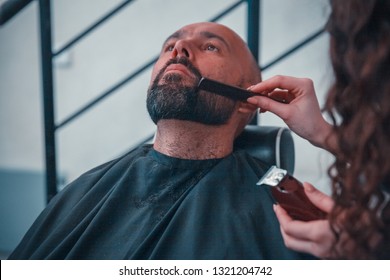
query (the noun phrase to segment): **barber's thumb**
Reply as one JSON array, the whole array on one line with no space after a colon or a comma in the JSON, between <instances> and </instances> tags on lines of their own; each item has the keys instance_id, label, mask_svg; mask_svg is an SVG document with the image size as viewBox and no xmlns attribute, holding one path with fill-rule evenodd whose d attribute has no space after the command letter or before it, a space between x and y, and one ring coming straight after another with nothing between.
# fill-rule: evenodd
<instances>
[{"instance_id":1,"label":"barber's thumb","mask_svg":"<svg viewBox=\"0 0 390 280\"><path fill-rule=\"evenodd\" d=\"M328 213L332 209L333 205L333 200L329 196L315 188L312 184L305 182L303 184L305 192L308 197L312 203L322 210Z\"/></svg>"}]
</instances>

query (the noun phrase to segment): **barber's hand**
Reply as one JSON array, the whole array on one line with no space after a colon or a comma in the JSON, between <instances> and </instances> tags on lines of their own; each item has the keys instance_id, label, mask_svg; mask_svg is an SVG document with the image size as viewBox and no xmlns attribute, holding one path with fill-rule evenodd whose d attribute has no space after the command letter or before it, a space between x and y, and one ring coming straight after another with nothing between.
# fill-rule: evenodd
<instances>
[{"instance_id":1,"label":"barber's hand","mask_svg":"<svg viewBox=\"0 0 390 280\"><path fill-rule=\"evenodd\" d=\"M295 220L294 221L280 205L275 205L274 210L279 221L283 238L286 246L291 249L302 252L311 254L320 258L332 258L332 253L331 249L333 246L335 241L335 237L332 231L328 220L318 220L306 222ZM304 183L305 193L316 206L327 213L329 213L334 204L333 200L328 196L316 189L310 183Z\"/></svg>"},{"instance_id":2,"label":"barber's hand","mask_svg":"<svg viewBox=\"0 0 390 280\"><path fill-rule=\"evenodd\" d=\"M297 78L285 76L276 76L250 87L249 90L260 95L248 99L247 102L256 106L263 112L268 111L272 112L282 118L291 130L300 136L308 140L315 145L320 147L324 146L324 140L331 130L331 126L323 118L315 92L312 80L304 78ZM274 100L285 100L285 104ZM272 98L263 97L265 95Z\"/></svg>"}]
</instances>

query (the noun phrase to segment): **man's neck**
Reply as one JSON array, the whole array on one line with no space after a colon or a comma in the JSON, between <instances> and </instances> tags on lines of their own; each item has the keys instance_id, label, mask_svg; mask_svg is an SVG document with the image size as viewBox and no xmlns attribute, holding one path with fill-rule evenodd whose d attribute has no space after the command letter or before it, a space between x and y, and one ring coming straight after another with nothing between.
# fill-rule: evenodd
<instances>
[{"instance_id":1,"label":"man's neck","mask_svg":"<svg viewBox=\"0 0 390 280\"><path fill-rule=\"evenodd\" d=\"M228 125L214 126L206 125L194 122L175 120L159 120L157 127L157 133L154 145L154 149L162 153L172 157L187 159L194 159L198 160L205 159L212 159L225 157L231 153L233 149L234 132Z\"/></svg>"}]
</instances>

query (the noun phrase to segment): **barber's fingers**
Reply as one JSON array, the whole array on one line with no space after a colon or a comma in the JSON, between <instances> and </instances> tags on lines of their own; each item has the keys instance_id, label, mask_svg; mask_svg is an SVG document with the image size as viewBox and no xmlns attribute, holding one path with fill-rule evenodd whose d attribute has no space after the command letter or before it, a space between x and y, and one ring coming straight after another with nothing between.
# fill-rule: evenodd
<instances>
[{"instance_id":1,"label":"barber's fingers","mask_svg":"<svg viewBox=\"0 0 390 280\"><path fill-rule=\"evenodd\" d=\"M286 112L285 107L282 106L280 107L280 103L288 104L295 99L295 96L288 91L286 90L273 90L275 91L267 92L262 92L261 95L252 97L247 100L247 103L260 108L261 112L271 111L277 114L278 115L283 115L283 112ZM276 101L276 103L274 102L270 102L269 98L270 99ZM268 98L268 100L264 98L262 98L263 96ZM279 110L277 109L282 108Z\"/></svg>"},{"instance_id":2,"label":"barber's fingers","mask_svg":"<svg viewBox=\"0 0 390 280\"><path fill-rule=\"evenodd\" d=\"M239 107L239 111L242 113L251 113L258 109L258 107L256 105L245 102L240 102Z\"/></svg>"},{"instance_id":3,"label":"barber's fingers","mask_svg":"<svg viewBox=\"0 0 390 280\"><path fill-rule=\"evenodd\" d=\"M307 236L308 232L304 230L307 226L304 222L298 220L294 220L289 216L287 211L279 205L274 205L274 211L279 221L282 232L285 234L294 236L295 238L304 240L311 239Z\"/></svg>"},{"instance_id":4,"label":"barber's fingers","mask_svg":"<svg viewBox=\"0 0 390 280\"><path fill-rule=\"evenodd\" d=\"M273 209L280 223L281 224L285 224L289 222L292 222L293 220L288 214L285 210L285 209L280 206L281 205L275 204L273 205Z\"/></svg>"},{"instance_id":5,"label":"barber's fingers","mask_svg":"<svg viewBox=\"0 0 390 280\"><path fill-rule=\"evenodd\" d=\"M304 184L303 182L304 189L306 194L312 203L325 212L328 213L330 212L334 205L334 202L332 198L324 193L315 188L314 186L309 183L305 182Z\"/></svg>"},{"instance_id":6,"label":"barber's fingers","mask_svg":"<svg viewBox=\"0 0 390 280\"><path fill-rule=\"evenodd\" d=\"M247 99L247 102L256 106L263 112L269 111L272 112L277 115L283 119L287 118L287 114L288 112L286 105L272 99L268 97L262 96L255 96Z\"/></svg>"},{"instance_id":7,"label":"barber's fingers","mask_svg":"<svg viewBox=\"0 0 390 280\"><path fill-rule=\"evenodd\" d=\"M278 75L252 86L248 88L249 90L260 94L270 92L276 89L287 90L296 97L297 97L307 91L313 91L314 87L312 80L305 78L298 78L287 76Z\"/></svg>"},{"instance_id":8,"label":"barber's fingers","mask_svg":"<svg viewBox=\"0 0 390 280\"><path fill-rule=\"evenodd\" d=\"M313 255L319 258L328 259L332 258L332 247L334 243L334 239L333 238L328 241L324 241L308 240L295 238L294 236L289 235L281 228L282 237L286 246L287 247L295 251L306 253Z\"/></svg>"},{"instance_id":9,"label":"barber's fingers","mask_svg":"<svg viewBox=\"0 0 390 280\"><path fill-rule=\"evenodd\" d=\"M307 240L315 240L319 238L317 231L319 227L323 228L329 226L329 222L326 220L319 220L311 221L307 222L298 220L293 220L283 208L279 205L274 205L274 211L277 217L282 228L286 234L293 236L298 239Z\"/></svg>"},{"instance_id":10,"label":"barber's fingers","mask_svg":"<svg viewBox=\"0 0 390 280\"><path fill-rule=\"evenodd\" d=\"M295 99L295 95L289 91L287 90L272 90L274 91L264 94L268 97L276 101L283 103L289 103Z\"/></svg>"},{"instance_id":11,"label":"barber's fingers","mask_svg":"<svg viewBox=\"0 0 390 280\"><path fill-rule=\"evenodd\" d=\"M275 204L274 209L280 224L281 232L286 246L291 249L302 252L309 253L321 258L329 258L331 250L335 240L334 234L330 227L328 220L320 220L308 222L293 220L281 206Z\"/></svg>"},{"instance_id":12,"label":"barber's fingers","mask_svg":"<svg viewBox=\"0 0 390 280\"><path fill-rule=\"evenodd\" d=\"M247 102L255 105L265 111L271 111L280 117L285 120L289 119L298 112L296 110L303 110L295 106L288 106L285 104L296 104L300 99L305 99L304 103L297 106L301 106L307 102L312 103L316 101L314 86L312 80L305 78L298 78L286 76L282 76L278 75L259 83L248 88L251 91L257 95L248 99ZM306 105L310 108L313 107L311 103L310 106Z\"/></svg>"}]
</instances>

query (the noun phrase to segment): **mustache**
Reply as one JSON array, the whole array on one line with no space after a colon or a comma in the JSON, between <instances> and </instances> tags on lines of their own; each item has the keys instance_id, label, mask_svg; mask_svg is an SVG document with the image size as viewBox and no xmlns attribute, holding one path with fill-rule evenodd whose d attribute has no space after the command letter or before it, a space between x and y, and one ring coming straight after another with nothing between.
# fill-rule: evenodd
<instances>
[{"instance_id":1,"label":"mustache","mask_svg":"<svg viewBox=\"0 0 390 280\"><path fill-rule=\"evenodd\" d=\"M160 71L158 74L159 77L161 77L169 65L174 64L181 64L185 66L198 80L199 81L202 77L202 75L200 71L195 67L187 57L181 57L177 58L178 57L170 59Z\"/></svg>"}]
</instances>

